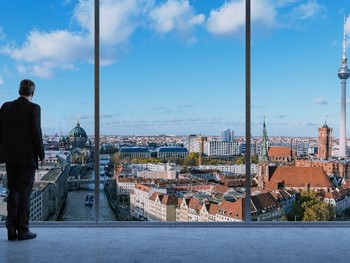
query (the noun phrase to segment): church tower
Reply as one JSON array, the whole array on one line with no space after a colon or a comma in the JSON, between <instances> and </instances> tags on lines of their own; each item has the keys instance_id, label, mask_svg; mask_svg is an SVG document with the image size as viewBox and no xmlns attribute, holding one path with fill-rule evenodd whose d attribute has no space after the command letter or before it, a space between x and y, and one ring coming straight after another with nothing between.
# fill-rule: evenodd
<instances>
[{"instance_id":1,"label":"church tower","mask_svg":"<svg viewBox=\"0 0 350 263\"><path fill-rule=\"evenodd\" d=\"M258 187L260 188L264 188L265 182L266 182L270 179L269 176L269 161L268 156L267 137L266 126L265 122L265 118L264 117L263 130L261 148L260 154L258 160Z\"/></svg>"},{"instance_id":2,"label":"church tower","mask_svg":"<svg viewBox=\"0 0 350 263\"><path fill-rule=\"evenodd\" d=\"M332 131L333 129L327 126L326 121L322 128L318 128L318 158L321 159L325 160L329 160L331 159L332 143Z\"/></svg>"},{"instance_id":3,"label":"church tower","mask_svg":"<svg viewBox=\"0 0 350 263\"><path fill-rule=\"evenodd\" d=\"M343 44L343 54L341 60L341 66L338 71L338 76L341 80L341 114L339 138L339 158L344 158L347 156L346 153L346 81L349 77L350 75L350 71L347 66L346 47L346 20L344 16L344 23Z\"/></svg>"}]
</instances>

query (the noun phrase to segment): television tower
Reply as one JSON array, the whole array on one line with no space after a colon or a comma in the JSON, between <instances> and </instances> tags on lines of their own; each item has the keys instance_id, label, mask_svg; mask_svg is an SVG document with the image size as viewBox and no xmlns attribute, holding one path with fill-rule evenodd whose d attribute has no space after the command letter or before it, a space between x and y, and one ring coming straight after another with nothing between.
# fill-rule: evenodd
<instances>
[{"instance_id":1,"label":"television tower","mask_svg":"<svg viewBox=\"0 0 350 263\"><path fill-rule=\"evenodd\" d=\"M346 153L346 81L349 77L350 75L350 71L347 66L346 47L346 19L344 16L344 23L343 44L343 52L341 60L341 66L338 71L338 76L341 80L341 116L340 125L339 146L339 158L343 158L347 156Z\"/></svg>"}]
</instances>

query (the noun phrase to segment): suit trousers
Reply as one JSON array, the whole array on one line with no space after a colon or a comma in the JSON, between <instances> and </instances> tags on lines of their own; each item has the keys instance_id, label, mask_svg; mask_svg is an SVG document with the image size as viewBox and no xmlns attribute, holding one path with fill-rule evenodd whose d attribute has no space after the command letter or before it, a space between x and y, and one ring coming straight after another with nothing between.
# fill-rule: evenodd
<instances>
[{"instance_id":1,"label":"suit trousers","mask_svg":"<svg viewBox=\"0 0 350 263\"><path fill-rule=\"evenodd\" d=\"M7 213L6 226L9 232L18 230L19 233L26 233L29 229L30 207L30 198L34 182L36 167L25 166L10 164L6 164L7 177L8 183L8 188Z\"/></svg>"}]
</instances>

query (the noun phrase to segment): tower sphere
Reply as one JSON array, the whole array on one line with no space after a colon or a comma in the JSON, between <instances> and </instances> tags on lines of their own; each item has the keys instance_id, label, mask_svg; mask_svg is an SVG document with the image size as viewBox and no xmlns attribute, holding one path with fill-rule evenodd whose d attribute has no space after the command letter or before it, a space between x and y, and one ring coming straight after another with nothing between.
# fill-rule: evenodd
<instances>
[{"instance_id":1,"label":"tower sphere","mask_svg":"<svg viewBox=\"0 0 350 263\"><path fill-rule=\"evenodd\" d=\"M348 66L343 67L343 66L339 68L338 73L338 77L341 79L345 79L345 80L349 78L350 74L350 70L346 67Z\"/></svg>"}]
</instances>

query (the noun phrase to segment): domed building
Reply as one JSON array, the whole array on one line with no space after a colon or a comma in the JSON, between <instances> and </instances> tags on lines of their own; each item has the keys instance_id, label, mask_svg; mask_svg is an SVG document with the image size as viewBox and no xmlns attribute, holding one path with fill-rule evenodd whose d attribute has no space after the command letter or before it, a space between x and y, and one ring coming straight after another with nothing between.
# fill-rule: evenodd
<instances>
[{"instance_id":1,"label":"domed building","mask_svg":"<svg viewBox=\"0 0 350 263\"><path fill-rule=\"evenodd\" d=\"M66 149L83 148L88 148L91 143L88 140L88 139L87 135L85 131L80 125L79 120L76 125L76 127L74 127L66 138L63 137L61 141L62 146L63 146L63 144Z\"/></svg>"},{"instance_id":2,"label":"domed building","mask_svg":"<svg viewBox=\"0 0 350 263\"><path fill-rule=\"evenodd\" d=\"M85 131L80 125L79 120L76 125L77 126L73 128L69 134L69 138L68 143L70 148L84 148L86 147L87 139L87 135Z\"/></svg>"}]
</instances>

